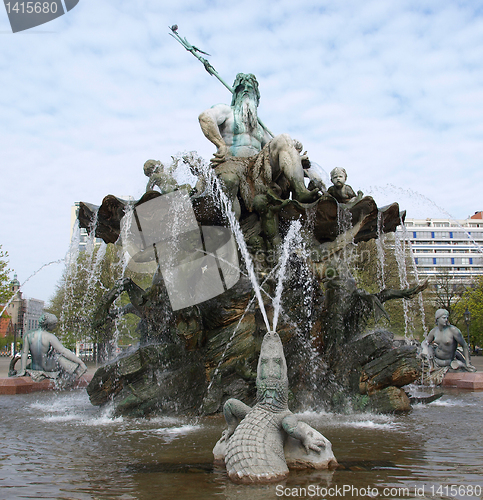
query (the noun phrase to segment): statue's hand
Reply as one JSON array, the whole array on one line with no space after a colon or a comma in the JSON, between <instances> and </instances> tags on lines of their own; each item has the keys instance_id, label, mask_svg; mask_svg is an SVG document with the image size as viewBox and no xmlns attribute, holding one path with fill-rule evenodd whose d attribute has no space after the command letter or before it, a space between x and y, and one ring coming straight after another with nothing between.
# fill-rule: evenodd
<instances>
[{"instance_id":1,"label":"statue's hand","mask_svg":"<svg viewBox=\"0 0 483 500\"><path fill-rule=\"evenodd\" d=\"M224 145L219 146L217 152L213 155L215 156L211 159L211 163L215 163L216 164L225 161L226 157L229 153L229 149L227 145L223 144Z\"/></svg>"},{"instance_id":2,"label":"statue's hand","mask_svg":"<svg viewBox=\"0 0 483 500\"><path fill-rule=\"evenodd\" d=\"M325 440L320 438L315 437L309 434L303 439L302 443L304 447L307 454L309 454L309 451L312 450L318 453L320 453L322 448L325 448L326 444Z\"/></svg>"},{"instance_id":3,"label":"statue's hand","mask_svg":"<svg viewBox=\"0 0 483 500\"><path fill-rule=\"evenodd\" d=\"M478 370L470 363L472 362L468 362L467 364L466 362L466 367L469 372L475 372Z\"/></svg>"},{"instance_id":4,"label":"statue's hand","mask_svg":"<svg viewBox=\"0 0 483 500\"><path fill-rule=\"evenodd\" d=\"M311 167L311 163L308 154L307 156L307 151L303 151L305 152L300 156L302 166L304 169L308 169Z\"/></svg>"},{"instance_id":5,"label":"statue's hand","mask_svg":"<svg viewBox=\"0 0 483 500\"><path fill-rule=\"evenodd\" d=\"M222 436L220 439L221 442L225 441L229 441L228 440L234 432L236 426L230 426L222 432Z\"/></svg>"}]
</instances>

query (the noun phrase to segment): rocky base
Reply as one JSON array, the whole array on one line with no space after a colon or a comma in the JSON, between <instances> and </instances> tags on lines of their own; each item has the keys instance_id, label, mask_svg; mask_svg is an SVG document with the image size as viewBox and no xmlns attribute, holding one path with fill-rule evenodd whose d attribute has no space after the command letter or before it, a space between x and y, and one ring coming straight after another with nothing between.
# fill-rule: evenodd
<instances>
[{"instance_id":1,"label":"rocky base","mask_svg":"<svg viewBox=\"0 0 483 500\"><path fill-rule=\"evenodd\" d=\"M115 403L115 415L145 416L153 413L193 415L198 414L201 401L206 389L206 381L203 363L198 353L194 352L188 352L180 345L151 345L140 348L135 352L98 369L87 388L92 405L101 405L111 401Z\"/></svg>"},{"instance_id":2,"label":"rocky base","mask_svg":"<svg viewBox=\"0 0 483 500\"><path fill-rule=\"evenodd\" d=\"M325 392L325 398L329 403L331 408L336 411L345 411L349 409L361 411L368 410L384 413L396 413L407 412L411 410L409 399L401 388L413 382L421 377L421 370L420 363L417 357L417 347L410 345L396 346L392 332L382 330L375 330L356 337L351 344L339 348L336 354L332 353L327 360L329 366L327 374L322 384L326 386Z\"/></svg>"},{"instance_id":3,"label":"rocky base","mask_svg":"<svg viewBox=\"0 0 483 500\"><path fill-rule=\"evenodd\" d=\"M166 414L207 415L222 411L223 403L231 397L245 401L251 406L255 400L255 362L260 346L256 313L248 313L228 347L224 339L232 337L233 326L213 330L202 349L188 352L182 344L153 345L145 346L126 356L98 369L87 389L92 404L99 405L113 401L116 415L145 416L153 413ZM339 352L339 357L333 358L330 364L322 358L312 365L301 360L300 340L290 332L286 323L278 330L284 342L291 386L290 408L297 411L308 407L344 411L349 407L355 410L368 410L386 413L406 412L411 410L409 399L401 388L419 378L421 374L415 346L394 346L391 332L381 330L370 332L359 337L349 346ZM220 360L224 352L224 360L216 370L216 361Z\"/></svg>"}]
</instances>

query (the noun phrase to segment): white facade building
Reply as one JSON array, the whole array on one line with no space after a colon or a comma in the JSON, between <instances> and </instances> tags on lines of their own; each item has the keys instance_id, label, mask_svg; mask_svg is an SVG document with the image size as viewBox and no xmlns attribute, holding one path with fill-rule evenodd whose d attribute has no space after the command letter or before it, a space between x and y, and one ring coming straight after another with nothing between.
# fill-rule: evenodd
<instances>
[{"instance_id":1,"label":"white facade building","mask_svg":"<svg viewBox=\"0 0 483 500\"><path fill-rule=\"evenodd\" d=\"M409 239L417 268L419 274L430 277L448 273L450 277L460 282L472 282L474 278L483 274L483 212L478 212L473 216L464 220L437 219L433 218L423 219L405 219L406 235L400 227L398 231L400 237Z\"/></svg>"}]
</instances>

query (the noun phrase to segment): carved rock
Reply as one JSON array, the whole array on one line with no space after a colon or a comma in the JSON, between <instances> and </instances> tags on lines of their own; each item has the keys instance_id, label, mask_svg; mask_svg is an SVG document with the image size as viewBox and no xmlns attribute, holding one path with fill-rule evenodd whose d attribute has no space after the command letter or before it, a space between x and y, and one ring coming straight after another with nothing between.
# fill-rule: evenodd
<instances>
[{"instance_id":1,"label":"carved rock","mask_svg":"<svg viewBox=\"0 0 483 500\"><path fill-rule=\"evenodd\" d=\"M404 391L398 387L390 386L369 396L370 400L370 404L373 411L381 413L403 413L411 411L411 405L408 397Z\"/></svg>"},{"instance_id":2,"label":"carved rock","mask_svg":"<svg viewBox=\"0 0 483 500\"><path fill-rule=\"evenodd\" d=\"M117 360L108 365L97 370L87 389L90 398L92 403L98 405L115 400L115 415L144 416L154 412L166 414L185 414L190 415L197 414L206 388L206 381L203 363L198 353L185 351L184 347L174 344L154 345L142 347L132 354Z\"/></svg>"},{"instance_id":3,"label":"carved rock","mask_svg":"<svg viewBox=\"0 0 483 500\"><path fill-rule=\"evenodd\" d=\"M348 223L353 225L364 218L364 222L355 236L354 242L365 241L378 237L380 233L394 232L405 216L405 212L399 212L399 205L395 203L379 209L371 197L365 197L347 211ZM95 235L108 243L116 242L120 233L120 224L127 202L112 195L107 195L103 200L100 207L89 203L81 202L78 217L80 226L89 232L93 230L97 210L97 223L95 229ZM280 217L282 222L299 219L303 221L315 214L313 233L317 241L321 243L334 240L340 233L340 226L338 218L338 205L335 199L329 196L323 196L316 202L304 208L291 204L281 210ZM216 225L227 226L227 221L209 194L190 198L198 221L202 225ZM163 195L156 191L148 191L133 205L137 206ZM254 223L253 214L246 212L241 216L240 225L251 227ZM380 231L378 231L378 218L380 222ZM244 219L249 219L246 224Z\"/></svg>"},{"instance_id":4,"label":"carved rock","mask_svg":"<svg viewBox=\"0 0 483 500\"><path fill-rule=\"evenodd\" d=\"M417 355L417 349L415 346L405 345L389 351L363 366L360 381L360 390L361 394L367 394L371 395L380 390L390 386L401 387L414 381L421 377L421 367Z\"/></svg>"}]
</instances>

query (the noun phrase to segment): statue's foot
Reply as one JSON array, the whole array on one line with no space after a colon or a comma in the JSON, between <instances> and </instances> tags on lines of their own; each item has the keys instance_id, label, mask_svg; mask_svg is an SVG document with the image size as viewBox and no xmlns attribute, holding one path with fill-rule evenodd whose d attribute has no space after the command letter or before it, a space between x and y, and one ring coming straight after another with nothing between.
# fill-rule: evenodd
<instances>
[{"instance_id":1,"label":"statue's foot","mask_svg":"<svg viewBox=\"0 0 483 500\"><path fill-rule=\"evenodd\" d=\"M314 189L314 190L296 193L294 193L294 195L295 199L301 203L310 203L315 201L322 196L318 189Z\"/></svg>"}]
</instances>

